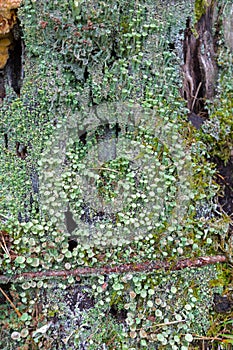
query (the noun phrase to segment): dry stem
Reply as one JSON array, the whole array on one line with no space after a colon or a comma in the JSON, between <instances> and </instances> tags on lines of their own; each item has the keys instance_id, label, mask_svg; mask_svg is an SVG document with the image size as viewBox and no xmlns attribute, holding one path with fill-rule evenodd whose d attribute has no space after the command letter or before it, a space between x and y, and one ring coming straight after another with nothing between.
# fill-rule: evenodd
<instances>
[{"instance_id":1,"label":"dry stem","mask_svg":"<svg viewBox=\"0 0 233 350\"><path fill-rule=\"evenodd\" d=\"M218 255L214 256L201 257L194 259L189 259L189 258L176 261L177 262L157 261L149 261L138 263L132 263L113 266L112 267L110 262L108 266L97 267L81 267L76 269L70 270L50 270L30 272L25 272L8 277L4 275L0 275L0 283L6 283L10 281L19 282L24 280L33 279L40 279L61 277L89 275L106 275L114 273L120 274L130 272L151 272L155 270L180 270L186 268L193 268L204 267L202 266L218 263L222 263L227 261L226 256Z\"/></svg>"},{"instance_id":2,"label":"dry stem","mask_svg":"<svg viewBox=\"0 0 233 350\"><path fill-rule=\"evenodd\" d=\"M21 317L22 316L20 312L13 303L8 296L2 289L0 286L0 290L1 292L5 297L10 304L11 306L14 310L18 316L19 317Z\"/></svg>"}]
</instances>

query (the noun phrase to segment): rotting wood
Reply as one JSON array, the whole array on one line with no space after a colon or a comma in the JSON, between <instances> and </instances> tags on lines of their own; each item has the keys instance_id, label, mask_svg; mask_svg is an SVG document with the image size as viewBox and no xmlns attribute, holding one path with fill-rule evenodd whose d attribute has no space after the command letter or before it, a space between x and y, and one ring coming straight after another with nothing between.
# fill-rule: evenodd
<instances>
[{"instance_id":1,"label":"rotting wood","mask_svg":"<svg viewBox=\"0 0 233 350\"><path fill-rule=\"evenodd\" d=\"M22 38L22 31L20 27L20 22L17 16L17 11L21 4L21 0L5 0L7 1L0 0L0 102L2 102L6 95L5 84L6 80L8 80L11 86L18 96L20 95L20 90L22 86L23 70L23 62L24 44Z\"/></svg>"},{"instance_id":2,"label":"rotting wood","mask_svg":"<svg viewBox=\"0 0 233 350\"><path fill-rule=\"evenodd\" d=\"M12 276L0 275L0 283L8 283L9 281L18 282L23 282L24 280L35 279L40 279L53 278L75 276L102 275L106 275L114 273L119 274L133 272L131 273L140 272L152 272L155 270L159 270L172 271L181 270L187 268L197 268L212 264L221 263L227 262L227 258L221 254L216 256L211 256L201 257L194 259L182 259L174 262L160 261L149 261L138 263L132 263L113 266L91 267L81 267L76 269L70 270L54 270L29 272L25 272L18 274Z\"/></svg>"}]
</instances>

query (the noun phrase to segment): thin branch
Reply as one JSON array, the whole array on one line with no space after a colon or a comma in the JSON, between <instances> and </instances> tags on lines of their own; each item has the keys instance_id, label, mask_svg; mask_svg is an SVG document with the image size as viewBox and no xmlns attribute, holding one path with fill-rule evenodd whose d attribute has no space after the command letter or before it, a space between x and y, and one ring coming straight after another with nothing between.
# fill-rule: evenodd
<instances>
[{"instance_id":1,"label":"thin branch","mask_svg":"<svg viewBox=\"0 0 233 350\"><path fill-rule=\"evenodd\" d=\"M186 322L186 319L182 320L177 321L179 320L164 323L156 324L149 326L149 328L160 327L174 324Z\"/></svg>"},{"instance_id":2,"label":"thin branch","mask_svg":"<svg viewBox=\"0 0 233 350\"><path fill-rule=\"evenodd\" d=\"M192 112L195 105L197 98L198 93L199 93L200 88L202 84L202 82L200 82L196 91L193 102L192 103L191 110Z\"/></svg>"},{"instance_id":3,"label":"thin branch","mask_svg":"<svg viewBox=\"0 0 233 350\"><path fill-rule=\"evenodd\" d=\"M10 281L19 282L23 281L25 279L40 279L61 277L76 276L101 275L106 275L114 273L120 274L130 272L151 272L155 270L181 270L185 268L193 268L204 267L202 266L218 263L222 263L227 261L226 256L219 255L215 256L200 257L195 259L185 259L179 260L175 262L159 261L152 262L148 261L140 263L132 263L113 266L105 266L97 268L93 267L81 267L76 269L70 270L52 270L29 272L25 272L18 274L12 276L0 275L0 283L6 283Z\"/></svg>"},{"instance_id":4,"label":"thin branch","mask_svg":"<svg viewBox=\"0 0 233 350\"><path fill-rule=\"evenodd\" d=\"M5 255L6 253L11 260L11 257L5 241L3 234L1 234L2 243L1 241L0 244L2 249L5 253Z\"/></svg>"},{"instance_id":5,"label":"thin branch","mask_svg":"<svg viewBox=\"0 0 233 350\"><path fill-rule=\"evenodd\" d=\"M20 312L13 303L8 296L2 289L0 286L0 290L1 292L5 297L10 304L11 306L14 310L18 316L19 317L21 317L22 316Z\"/></svg>"},{"instance_id":6,"label":"thin branch","mask_svg":"<svg viewBox=\"0 0 233 350\"><path fill-rule=\"evenodd\" d=\"M215 337L209 337L196 335L194 334L193 336L194 340L208 340L212 341L212 342L216 340L221 341L223 341L223 338Z\"/></svg>"},{"instance_id":7,"label":"thin branch","mask_svg":"<svg viewBox=\"0 0 233 350\"><path fill-rule=\"evenodd\" d=\"M1 213L0 214L0 218L5 220L9 220L9 217L6 216Z\"/></svg>"},{"instance_id":8,"label":"thin branch","mask_svg":"<svg viewBox=\"0 0 233 350\"><path fill-rule=\"evenodd\" d=\"M96 167L92 168L88 168L91 170L105 170L117 173L119 173L119 171L117 171L117 170L106 167Z\"/></svg>"}]
</instances>

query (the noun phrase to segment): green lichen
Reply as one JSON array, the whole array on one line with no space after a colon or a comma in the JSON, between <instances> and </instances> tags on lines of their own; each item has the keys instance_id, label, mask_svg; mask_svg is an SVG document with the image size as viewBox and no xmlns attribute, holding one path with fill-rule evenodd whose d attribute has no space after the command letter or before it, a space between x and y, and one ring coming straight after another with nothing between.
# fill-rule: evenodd
<instances>
[{"instance_id":1,"label":"green lichen","mask_svg":"<svg viewBox=\"0 0 233 350\"><path fill-rule=\"evenodd\" d=\"M231 123L232 103L232 76L226 53L218 57L222 69L218 84L220 92L214 103L209 103L210 121L203 130L195 131L187 124L185 102L180 97L180 56L175 54L170 44L179 40L179 31L184 28L186 18L192 14L192 8L183 0L178 3L147 0L143 2L127 1L89 2L77 1L49 2L25 0L20 12L27 49L24 86L20 98L9 95L1 107L1 123L2 141L5 133L9 132L9 148L1 142L0 174L3 185L0 192L1 208L1 229L10 245L1 247L1 270L7 277L27 271L70 270L83 266L98 267L167 259L170 263L181 258L189 258L231 250L227 234L229 218L216 212L216 195L219 189L214 182L215 170L206 159L226 148L228 158L232 136ZM83 342L88 344L88 349L155 349L190 349L194 333L200 336L216 335L222 327L216 330L212 316L213 293L230 290L231 278L212 266L201 269L188 269L178 272L133 273L79 278L70 277L62 283L58 278L12 282L11 297L23 316L19 319L10 305L0 304L4 332L0 344L2 349L14 349L20 347L52 349L57 339L59 345L74 349ZM93 150L98 148L96 128L91 132L97 116L104 117L119 110L119 106L124 107L118 119L119 132L118 145L121 152L115 159L106 160L101 164L93 154ZM68 200L74 219L80 222L79 235L83 234L84 219L94 221L95 209L118 198L121 206L112 220L103 216L93 224L91 239L82 242L76 234L64 231L58 224ZM89 212L83 207L84 187L79 175L84 172L83 182L97 188L95 195L99 199ZM14 155L15 141L19 140L27 143L30 151L25 162ZM32 168L40 173L40 196L33 193L31 185ZM195 8L197 20L207 9L208 1L196 1ZM89 303L80 310L75 300L84 294ZM121 234L114 238L112 232L128 232L132 238L125 244ZM89 125L86 141L78 140L78 135L83 133L85 122ZM18 217L19 208L30 217L19 222ZM66 133L71 136L65 147L60 137ZM102 231L105 226L112 240L110 245ZM133 114L143 110L142 114L131 123ZM124 149L122 139L127 140L131 147ZM143 235L135 236L139 228L143 229ZM70 302L68 295L74 295L74 300Z\"/></svg>"}]
</instances>

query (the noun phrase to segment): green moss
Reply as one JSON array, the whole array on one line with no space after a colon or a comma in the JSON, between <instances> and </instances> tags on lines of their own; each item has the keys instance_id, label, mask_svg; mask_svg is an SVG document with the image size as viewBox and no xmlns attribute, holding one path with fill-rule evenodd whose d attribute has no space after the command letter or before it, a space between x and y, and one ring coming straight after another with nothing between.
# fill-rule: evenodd
<instances>
[{"instance_id":1,"label":"green moss","mask_svg":"<svg viewBox=\"0 0 233 350\"><path fill-rule=\"evenodd\" d=\"M1 135L9 131L10 139L8 152L1 143L0 173L2 186L0 194L2 215L12 217L2 226L11 236L12 254L24 259L6 259L1 255L1 268L8 277L26 270L34 271L38 264L41 270L73 269L82 266L96 267L165 259L172 263L176 259L217 253L219 246L219 236L224 237L226 224L223 217L214 218L216 187L213 181L214 169L205 159L224 150L224 157L229 157L232 134L232 75L225 56L218 62L222 69L219 80L220 98L209 104L210 122L209 129L187 132L185 103L180 97L180 62L168 44L176 41L180 30L185 27L185 19L193 13L188 2L181 0L175 4L151 0L143 2L112 0L107 2L77 1L73 8L70 1L49 2L25 0L20 12L24 29L27 52L24 86L19 100L10 95L1 107ZM229 275L218 275L214 266L201 269L186 269L180 272L163 272L145 273L86 278L77 283L91 288L94 305L89 310L82 310L78 325L73 323L67 334L79 346L82 341L89 342L89 349L114 348L131 349L140 348L178 349L188 346L192 333L205 335L210 323L213 291L225 288L230 282ZM77 247L71 252L68 248L68 234L57 226L56 217L59 194L69 199L74 218L77 222L83 214L83 188L78 186L82 169L90 171L85 176L93 189L96 184L98 199L95 206L123 195L115 222L101 220L93 225L98 233L96 242L94 232L89 241L84 244L77 237ZM56 152L60 134L63 138L68 123L95 125L97 115L101 117L108 116L115 105L114 113L121 105L130 107L118 121L122 130L118 145L124 137L132 147L128 147L122 157L124 142L116 159L99 164L96 157L88 158L97 144L87 137L86 145L77 141L77 131L83 131L82 127L76 129L70 124L75 142L67 143L66 151ZM48 296L48 310L42 309L36 323L31 322L34 328L39 328L58 318L62 329L66 325L68 310L61 290L76 283L72 277L64 285L56 284L56 295L43 284L32 281L17 286L30 293L22 299L21 311L34 316L30 298L35 290L40 299L35 301L43 304ZM40 198L34 199L40 208L31 211L28 223L18 223L18 209L30 206L31 166L42 173L47 171L52 190L48 187L43 193L43 178L40 176ZM25 162L14 156L14 143L19 138L29 143L30 154ZM8 335L5 330L3 340L10 337L10 332L22 326L12 311L7 318L11 325ZM208 1L195 2L195 14L197 21L206 12ZM110 245L106 240L101 230L106 223L111 235L114 229L119 235ZM39 334L35 341L55 340L52 328L47 335ZM128 245L122 242L121 227L133 236ZM131 123L130 112L140 113L142 105L147 112ZM118 184L127 180L128 184L117 193ZM44 193L51 202L39 202ZM135 238L138 228L143 229L143 235ZM96 207L88 215L93 220ZM79 220L81 236L84 222ZM216 134L216 119L221 127ZM224 241L221 249L228 248ZM65 158L60 169L63 152ZM110 315L113 308L117 315Z\"/></svg>"},{"instance_id":2,"label":"green moss","mask_svg":"<svg viewBox=\"0 0 233 350\"><path fill-rule=\"evenodd\" d=\"M195 0L194 9L195 21L198 22L201 17L205 14L208 7L211 6L212 6L213 1L211 0L211 2L208 0Z\"/></svg>"}]
</instances>

